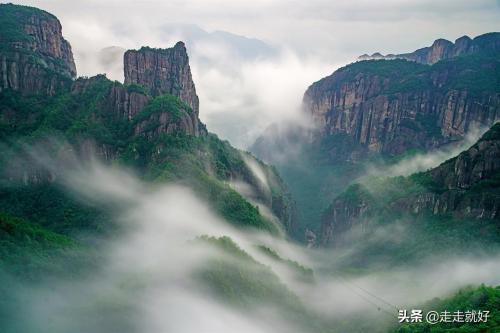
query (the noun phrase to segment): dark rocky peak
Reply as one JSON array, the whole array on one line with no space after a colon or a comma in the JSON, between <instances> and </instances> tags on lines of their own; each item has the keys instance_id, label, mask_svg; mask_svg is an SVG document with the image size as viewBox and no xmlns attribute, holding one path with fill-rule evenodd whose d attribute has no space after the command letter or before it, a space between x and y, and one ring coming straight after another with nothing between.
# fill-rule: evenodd
<instances>
[{"instance_id":1,"label":"dark rocky peak","mask_svg":"<svg viewBox=\"0 0 500 333\"><path fill-rule=\"evenodd\" d=\"M199 102L192 76L187 51L183 42L178 42L173 48L163 49L157 49L144 47L139 50L130 50L125 53L124 58L124 64L125 84L139 84L146 88L153 97L165 94L169 94L177 97L191 107L197 117L199 110Z\"/></svg>"},{"instance_id":2,"label":"dark rocky peak","mask_svg":"<svg viewBox=\"0 0 500 333\"><path fill-rule=\"evenodd\" d=\"M498 53L500 50L500 33L496 32L492 32L478 36L473 39L467 36L463 36L457 39L454 43L445 39L436 39L431 46L422 48L410 53L383 55L377 52L371 56L363 55L358 57L358 61L377 59L390 59L399 58L418 62L431 65L439 61L465 55L484 53Z\"/></svg>"}]
</instances>

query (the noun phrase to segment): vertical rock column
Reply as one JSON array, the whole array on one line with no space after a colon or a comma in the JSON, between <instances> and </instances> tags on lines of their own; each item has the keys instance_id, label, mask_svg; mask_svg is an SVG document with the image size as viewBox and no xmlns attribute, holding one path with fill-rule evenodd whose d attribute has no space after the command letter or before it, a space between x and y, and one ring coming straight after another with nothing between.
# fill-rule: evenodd
<instances>
[{"instance_id":1,"label":"vertical rock column","mask_svg":"<svg viewBox=\"0 0 500 333\"><path fill-rule=\"evenodd\" d=\"M139 50L130 50L125 53L124 60L125 84L135 83L144 86L154 98L162 94L170 94L177 97L191 107L197 117L199 113L199 101L193 81L189 64L189 60L185 46L183 42L178 42L173 48L163 49L142 48Z\"/></svg>"}]
</instances>

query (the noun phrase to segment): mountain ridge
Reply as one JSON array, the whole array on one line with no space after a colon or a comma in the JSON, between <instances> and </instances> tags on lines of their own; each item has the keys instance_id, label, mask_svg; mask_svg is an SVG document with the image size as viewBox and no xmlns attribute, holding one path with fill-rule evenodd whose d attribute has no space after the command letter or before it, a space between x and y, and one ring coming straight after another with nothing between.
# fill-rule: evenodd
<instances>
[{"instance_id":1,"label":"mountain ridge","mask_svg":"<svg viewBox=\"0 0 500 333\"><path fill-rule=\"evenodd\" d=\"M500 32L491 32L479 35L472 39L466 35L456 39L454 43L448 40L441 38L434 41L431 46L422 48L410 53L394 54L382 55L381 53L377 52L371 55L372 56L365 54L357 58L358 61L388 59L404 59L417 62L419 63L431 65L439 61L461 56L469 55L479 53L486 51L491 52L497 52L500 48Z\"/></svg>"}]
</instances>

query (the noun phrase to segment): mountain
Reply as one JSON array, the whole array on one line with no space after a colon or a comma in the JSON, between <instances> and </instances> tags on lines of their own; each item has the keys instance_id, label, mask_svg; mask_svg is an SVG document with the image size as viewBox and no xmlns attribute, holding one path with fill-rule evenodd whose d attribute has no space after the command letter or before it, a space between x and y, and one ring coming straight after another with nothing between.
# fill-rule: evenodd
<instances>
[{"instance_id":1,"label":"mountain","mask_svg":"<svg viewBox=\"0 0 500 333\"><path fill-rule=\"evenodd\" d=\"M500 62L498 45L500 38L500 33L490 33L475 38L467 52L457 51L451 56L429 64L407 59L387 59L359 61L340 68L330 75L310 85L303 97L303 110L309 122L291 125L284 123L272 125L251 147L251 151L266 162L275 164L289 186L298 205L300 219L297 238L302 240L306 231L320 232L321 214L339 194L374 165L379 165L382 169L406 157L448 149L461 145L470 133L489 128L500 119Z\"/></svg>"},{"instance_id":2,"label":"mountain","mask_svg":"<svg viewBox=\"0 0 500 333\"><path fill-rule=\"evenodd\" d=\"M242 227L254 227L278 234L293 226L293 203L283 182L275 171L248 153L239 151L207 131L205 126L199 119L199 101L191 74L187 52L182 41L168 49L145 48L127 51L124 58L125 84L109 80L103 75L74 79L76 73L70 45L62 36L60 23L54 16L38 9L8 4L0 7L0 21L9 23L9 29L2 29L0 56L6 66L2 66L2 76L5 84L0 92L0 137L2 141L0 211L12 217L40 225L48 231L67 235L84 230L95 232L107 228L108 218L102 207L84 205L67 195L59 181L65 165L76 159L82 163L90 162L90 157L96 157L104 163L121 165L136 170L147 181L180 183L192 188L229 222ZM50 166L39 163L26 148L26 144L34 147L42 145L53 162ZM247 184L245 192L233 184ZM72 217L66 214L67 209L72 211ZM265 208L270 212L264 216Z\"/></svg>"},{"instance_id":3,"label":"mountain","mask_svg":"<svg viewBox=\"0 0 500 333\"><path fill-rule=\"evenodd\" d=\"M147 47L124 52L124 85L103 75L76 78L69 43L64 40L59 22L52 15L34 8L0 4L0 22L9 24L2 28L2 78L6 78L0 92L0 317L2 332L127 332L148 331L345 332L429 331L429 325L398 325L395 315L400 307L391 304L418 306L433 310L489 310L497 317L498 289L484 286L465 289L452 296L465 283L493 282L500 241L498 219L499 210L500 124L494 125L475 145L432 170L404 177L362 179L336 198L323 215L322 233L314 234L319 228L305 231L311 246L316 240L326 246L309 251L289 242L289 237L299 235L307 224L297 225L295 206L287 187L274 168L218 138L198 119L202 112L185 44L180 41L170 48L155 49ZM461 138L477 122L486 126L496 119L495 88L491 88L496 62L489 54L475 55L438 62L421 71L416 63L404 61L364 62L358 69L381 80L381 96L396 88L393 99L421 92L410 84L401 92L401 81L414 74L424 81L437 75L438 86L425 86L426 94L439 94L464 88L468 99L485 104L482 114L468 103L452 115L471 121L463 127L437 122L441 135L426 122L429 113L440 111L432 101L422 116L415 116L413 132L404 132L399 124L389 138L368 135L381 143L376 150L350 136L297 126L293 131L270 129L287 144L275 143L281 155L269 155L283 161L279 165L310 213L321 215L323 206L358 177L366 157L398 158L393 141L400 139L413 147L405 133L417 133L422 149L437 147ZM439 266L429 260L480 253L475 259L490 261L476 265L461 261L456 276L467 266L467 276L460 278L433 272ZM478 327L482 331L493 331L499 326L497 318ZM374 112L377 102L369 110L354 107L344 112ZM421 305L414 305L435 296L446 298ZM449 327L440 322L432 330L447 331ZM459 331L471 330L468 325L452 324ZM406 107L393 109L405 115ZM121 50L109 50L116 56Z\"/></svg>"},{"instance_id":4,"label":"mountain","mask_svg":"<svg viewBox=\"0 0 500 333\"><path fill-rule=\"evenodd\" d=\"M468 36L463 36L457 39L454 43L445 39L436 39L431 46L422 48L410 53L381 55L383 54L377 52L371 55L364 54L358 58L359 61L368 60L391 59L404 59L419 63L431 65L439 61L462 56L485 53L496 54L500 49L500 33L496 32L491 32L476 37L472 39Z\"/></svg>"},{"instance_id":5,"label":"mountain","mask_svg":"<svg viewBox=\"0 0 500 333\"><path fill-rule=\"evenodd\" d=\"M360 61L347 66L310 86L304 96L305 107L312 117L320 133L320 139L328 140L345 141L353 150L346 156L338 156L342 159L356 159L358 155L377 153L392 155L402 154L410 149L433 149L463 138L470 129L477 126L489 127L499 118L498 109L500 104L499 57L488 53L479 53L472 55L453 58L441 61L429 66L401 59ZM496 39L492 43L498 43Z\"/></svg>"},{"instance_id":6,"label":"mountain","mask_svg":"<svg viewBox=\"0 0 500 333\"><path fill-rule=\"evenodd\" d=\"M45 11L8 4L1 4L2 13L0 17L2 29L0 33L1 64L0 69L0 91L11 89L26 93L34 93L38 92L53 95L59 89L69 85L70 79L76 77L76 69L70 44L64 39L61 33L61 25L57 18Z\"/></svg>"},{"instance_id":7,"label":"mountain","mask_svg":"<svg viewBox=\"0 0 500 333\"><path fill-rule=\"evenodd\" d=\"M124 56L124 62L125 84L139 84L146 88L149 94L154 97L164 94L172 95L177 97L191 108L197 117L199 113L199 101L192 78L187 52L183 42L178 42L172 49L152 49L143 47L138 51L128 50Z\"/></svg>"},{"instance_id":8,"label":"mountain","mask_svg":"<svg viewBox=\"0 0 500 333\"><path fill-rule=\"evenodd\" d=\"M154 240L158 232L139 247L127 241L121 215L128 207L108 193L103 197L93 194L91 198L79 195L68 184L68 172L104 165L107 169L132 170L148 190L132 192L137 202L148 201L145 197L157 188L182 186L191 189L193 197L209 206L201 212L194 202L183 203L182 191L177 191L179 209L162 200L162 215L174 210L176 217L166 219L175 227L176 222L201 230L214 229L212 233L235 232L251 235L258 231L276 241L286 239L288 232L294 228L294 204L284 183L276 171L247 152L238 150L208 131L199 118L200 106L185 44L180 42L167 49L142 48L125 52L124 61L125 84L109 80L103 75L76 78L70 45L63 39L59 21L52 15L34 8L0 4L0 22L9 24L1 33L25 29L40 32L41 40L27 37L31 44L17 43L14 34L2 38L0 57L3 61L2 74L5 83L0 91L0 319L2 332L136 331L138 323L132 313L139 312L142 302L128 292L147 294L151 284L148 278L153 275L169 290L189 288L193 296L202 285L204 299L219 303L207 309L231 308L231 314L247 313L257 304L274 307L290 323L320 331L325 328L270 267L269 262L284 267L306 283L310 283L312 271L256 242L258 256L248 253L227 237L214 238L200 233L196 239L186 239L175 230ZM61 286L70 284L72 296L79 293L79 284L86 284L89 276L98 283L85 287L81 297L88 300L86 313L96 320L81 319L79 309L48 324L45 319L26 320L33 312L38 295L27 290L43 290L50 284L51 295L57 294ZM188 275L175 277L184 284L178 288L161 273L155 275L148 271L129 271L138 261L161 260L155 269L182 271L190 265L184 252L196 252L198 262ZM90 290L104 285L109 277L107 270L115 264L127 266L128 272L119 273L112 284L118 288L110 294L102 289L94 299ZM114 261L110 255L121 237L125 238L125 249L134 251ZM154 219L148 210L140 215L131 228L140 239L143 220ZM152 242L169 250L147 253ZM44 45L61 45L60 52L48 52ZM70 295L64 308L79 307ZM117 192L133 191L134 185L127 183ZM170 268L167 258L182 259ZM60 313L56 308L44 306L48 313ZM214 224L215 215L228 224ZM182 238L179 246L172 246L176 238ZM111 174L100 181L107 183Z\"/></svg>"},{"instance_id":9,"label":"mountain","mask_svg":"<svg viewBox=\"0 0 500 333\"><path fill-rule=\"evenodd\" d=\"M482 248L490 250L498 246L500 226L499 222L500 206L500 123L497 123L472 146L455 157L430 170L406 177L376 178L352 185L336 198L324 213L320 237L320 241L323 246L341 247L353 241L353 232L369 247L370 237L377 229L392 228L396 225L406 227L409 234L403 235L392 245L390 241L384 245L388 251L392 251L407 259L437 251L444 253Z\"/></svg>"}]
</instances>

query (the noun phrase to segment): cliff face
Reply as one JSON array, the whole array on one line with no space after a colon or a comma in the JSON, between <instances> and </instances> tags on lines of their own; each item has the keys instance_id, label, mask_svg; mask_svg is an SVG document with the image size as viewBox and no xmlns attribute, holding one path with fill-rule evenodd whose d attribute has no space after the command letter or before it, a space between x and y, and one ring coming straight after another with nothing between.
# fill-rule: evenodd
<instances>
[{"instance_id":1,"label":"cliff face","mask_svg":"<svg viewBox=\"0 0 500 333\"><path fill-rule=\"evenodd\" d=\"M475 220L498 221L500 214L499 186L500 172L500 123L497 123L472 147L437 167L426 172L406 177L390 178L377 186L375 191L370 185L353 185L336 199L324 214L321 232L321 243L325 246L342 244L346 233L354 227L370 224L382 217L387 223L391 216L401 217L403 213L412 216L446 216L458 220Z\"/></svg>"},{"instance_id":2,"label":"cliff face","mask_svg":"<svg viewBox=\"0 0 500 333\"><path fill-rule=\"evenodd\" d=\"M165 49L160 49L142 48L138 51L134 50L130 50L125 53L124 58L125 84L139 84L145 87L153 97L163 94L169 94L177 97L191 107L197 116L199 112L199 101L191 73L187 52L184 43L178 42L173 48Z\"/></svg>"},{"instance_id":3,"label":"cliff face","mask_svg":"<svg viewBox=\"0 0 500 333\"><path fill-rule=\"evenodd\" d=\"M151 97L141 92L130 90L124 87L120 86L113 86L106 100L106 104L104 107L108 108L114 112L118 117L132 121L136 115L140 113L151 100Z\"/></svg>"},{"instance_id":4,"label":"cliff face","mask_svg":"<svg viewBox=\"0 0 500 333\"><path fill-rule=\"evenodd\" d=\"M433 64L439 61L454 58L459 56L463 56L481 53L497 53L500 49L500 33L494 32L478 36L473 39L467 36L463 36L459 38L453 43L445 39L436 39L431 46L419 49L411 53L399 54L393 54L383 55L377 52L371 55L362 55L357 59L361 61L365 60L392 59L404 59L424 64Z\"/></svg>"},{"instance_id":5,"label":"cliff face","mask_svg":"<svg viewBox=\"0 0 500 333\"><path fill-rule=\"evenodd\" d=\"M152 98L141 86L114 84L101 75L87 79L78 79L72 86L71 94L77 99L89 94L100 86L101 98L97 100L97 105L101 115L94 115L98 118L108 117L114 121L124 123L132 127L131 135L140 136L150 139L155 139L164 134L180 134L198 136L207 134L204 126L189 106L174 96L164 95Z\"/></svg>"},{"instance_id":6,"label":"cliff face","mask_svg":"<svg viewBox=\"0 0 500 333\"><path fill-rule=\"evenodd\" d=\"M2 27L0 34L0 89L11 89L30 94L40 93L53 95L60 88L69 86L71 78L76 77L76 69L70 44L63 38L61 25L57 18L50 14L34 8L4 4L0 4L0 23Z\"/></svg>"},{"instance_id":7,"label":"cliff face","mask_svg":"<svg viewBox=\"0 0 500 333\"><path fill-rule=\"evenodd\" d=\"M500 123L498 123L488 132L473 146L453 159L449 160L438 167L429 172L435 182L437 182L443 187L449 190L467 190L483 180L495 177L500 169Z\"/></svg>"},{"instance_id":8,"label":"cliff face","mask_svg":"<svg viewBox=\"0 0 500 333\"><path fill-rule=\"evenodd\" d=\"M180 42L168 49L143 48L138 51L128 51L125 56L125 84L111 81L103 75L73 80L75 72L69 44L62 38L60 25L55 17L38 9L12 5L0 5L0 80L0 139L13 145L0 145L0 184L16 184L7 188L1 186L0 205L15 214L27 212L23 208L32 204L28 197L34 187L39 187L44 194L40 196L42 201L50 199L64 165L81 164L96 157L104 163L115 163L136 169L145 179L156 182L170 181L189 186L225 219L236 225L257 228L276 233L293 228L293 204L284 184L274 170L248 154L239 151L207 131L198 118L199 104L184 43ZM42 147L54 163L42 164L22 148L26 140ZM240 194L229 185L234 184L244 184L251 196L245 191ZM254 170L255 166L266 175L263 180ZM65 194L61 193L61 202L66 201ZM255 205L263 207L262 214ZM47 98L47 93L55 98Z\"/></svg>"},{"instance_id":9,"label":"cliff face","mask_svg":"<svg viewBox=\"0 0 500 333\"><path fill-rule=\"evenodd\" d=\"M500 62L495 56L483 58L459 58L429 66L403 60L383 60L358 62L338 70L330 76L319 81L310 86L304 95L304 104L306 109L312 116L319 130L320 138L340 136L348 137L356 146L351 149L353 154L360 151L377 152L393 155L402 153L411 148L431 149L463 137L469 129L475 126L491 126L500 116L500 94L496 72Z\"/></svg>"},{"instance_id":10,"label":"cliff face","mask_svg":"<svg viewBox=\"0 0 500 333\"><path fill-rule=\"evenodd\" d=\"M189 106L173 96L166 95L157 97L151 101L137 117L132 119L135 134L149 138L157 138L163 134L173 134L180 133L194 136L207 135L203 124L199 121L198 117Z\"/></svg>"}]
</instances>

